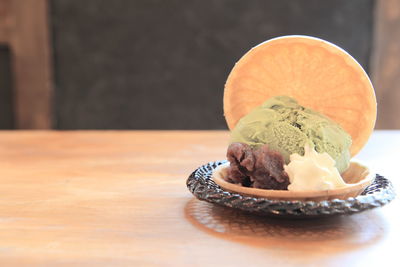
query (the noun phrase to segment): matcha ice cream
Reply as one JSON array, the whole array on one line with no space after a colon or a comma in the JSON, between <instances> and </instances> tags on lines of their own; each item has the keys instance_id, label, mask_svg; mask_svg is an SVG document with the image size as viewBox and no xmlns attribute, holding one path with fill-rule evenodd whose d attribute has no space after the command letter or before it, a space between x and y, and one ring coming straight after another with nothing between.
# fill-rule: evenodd
<instances>
[{"instance_id":1,"label":"matcha ice cream","mask_svg":"<svg viewBox=\"0 0 400 267\"><path fill-rule=\"evenodd\" d=\"M236 126L231 132L231 136L230 143L238 142L247 144L251 147L256 149L266 144L271 149L281 153L287 165L290 159L290 155L296 153L300 155L304 155L304 148L306 143L312 145L318 153L326 152L335 160L337 169L341 173L349 167L351 138L338 124L321 114L317 112L299 105L296 100L287 96L278 96L269 99L261 105L239 120Z\"/></svg>"}]
</instances>

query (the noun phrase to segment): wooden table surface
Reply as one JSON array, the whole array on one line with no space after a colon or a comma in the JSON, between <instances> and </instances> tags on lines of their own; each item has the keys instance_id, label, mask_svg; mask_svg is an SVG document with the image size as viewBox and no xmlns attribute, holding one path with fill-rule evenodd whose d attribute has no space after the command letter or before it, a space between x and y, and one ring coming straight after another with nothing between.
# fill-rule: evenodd
<instances>
[{"instance_id":1,"label":"wooden table surface","mask_svg":"<svg viewBox=\"0 0 400 267\"><path fill-rule=\"evenodd\" d=\"M45 131L2 131L0 138L0 265L47 266L61 265L112 266L290 266L378 266L386 261L385 266L394 266L399 263L397 254L400 235L399 200L395 200L385 207L350 216L313 220L282 220L252 216L199 201L192 196L185 186L186 177L198 166L209 161L224 159L228 135L226 131L75 131L67 132ZM395 169L399 164L400 131L381 131L375 133L358 157L381 174L391 179L397 188L400 180Z\"/></svg>"}]
</instances>

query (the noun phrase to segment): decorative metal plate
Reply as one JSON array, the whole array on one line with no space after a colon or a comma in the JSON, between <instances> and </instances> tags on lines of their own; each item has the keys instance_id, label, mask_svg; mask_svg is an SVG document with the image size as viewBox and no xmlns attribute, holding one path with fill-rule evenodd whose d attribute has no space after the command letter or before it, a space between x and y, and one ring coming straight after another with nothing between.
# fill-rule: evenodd
<instances>
[{"instance_id":1,"label":"decorative metal plate","mask_svg":"<svg viewBox=\"0 0 400 267\"><path fill-rule=\"evenodd\" d=\"M336 215L351 214L382 206L390 202L396 196L392 183L384 177L377 174L373 183L369 186L357 197L344 200L335 199L317 202L311 201L288 201L272 200L263 198L244 196L240 194L225 191L211 179L213 171L216 167L227 161L218 161L216 162L211 162L200 167L193 172L187 180L187 187L198 199L232 208L234 208L262 215L270 215L301 218L306 217L316 217Z\"/></svg>"}]
</instances>

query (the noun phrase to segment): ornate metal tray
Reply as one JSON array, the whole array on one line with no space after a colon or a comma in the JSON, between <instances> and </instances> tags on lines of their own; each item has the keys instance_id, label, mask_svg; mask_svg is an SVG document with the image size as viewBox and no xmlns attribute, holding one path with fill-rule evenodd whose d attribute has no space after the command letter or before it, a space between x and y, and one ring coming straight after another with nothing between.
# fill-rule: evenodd
<instances>
[{"instance_id":1,"label":"ornate metal tray","mask_svg":"<svg viewBox=\"0 0 400 267\"><path fill-rule=\"evenodd\" d=\"M264 198L251 197L225 191L221 188L211 179L213 171L216 167L227 161L217 161L208 163L198 168L191 174L187 180L187 187L198 199L232 208L234 208L262 215L266 215L301 218L308 217L316 217L338 215L351 214L382 206L393 200L395 196L395 192L391 182L383 176L377 174L373 183L369 186L357 197L344 200L335 199L317 202L309 201L288 201L272 200Z\"/></svg>"}]
</instances>

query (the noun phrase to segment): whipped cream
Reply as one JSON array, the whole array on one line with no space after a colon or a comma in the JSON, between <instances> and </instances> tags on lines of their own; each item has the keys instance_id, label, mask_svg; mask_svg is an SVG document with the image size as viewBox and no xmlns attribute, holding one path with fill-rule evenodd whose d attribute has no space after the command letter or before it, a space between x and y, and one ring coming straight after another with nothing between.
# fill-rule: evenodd
<instances>
[{"instance_id":1,"label":"whipped cream","mask_svg":"<svg viewBox=\"0 0 400 267\"><path fill-rule=\"evenodd\" d=\"M305 153L303 157L296 153L290 155L290 163L284 166L284 169L289 176L290 184L288 188L289 191L308 191L327 190L339 188L347 186L335 165L335 161L327 152L319 153L315 151L316 150L307 143L305 146Z\"/></svg>"}]
</instances>

